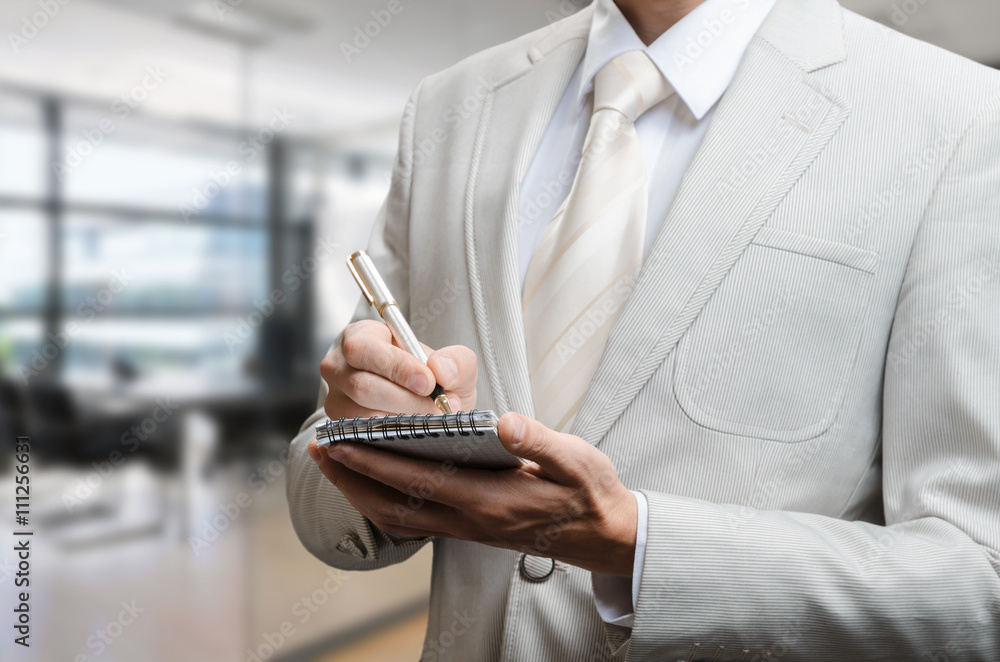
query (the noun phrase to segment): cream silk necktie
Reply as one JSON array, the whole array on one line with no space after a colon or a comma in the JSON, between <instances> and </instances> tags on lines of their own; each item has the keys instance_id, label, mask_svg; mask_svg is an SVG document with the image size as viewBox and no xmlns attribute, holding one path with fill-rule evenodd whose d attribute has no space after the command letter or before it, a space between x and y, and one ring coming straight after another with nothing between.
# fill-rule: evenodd
<instances>
[{"instance_id":1,"label":"cream silk necktie","mask_svg":"<svg viewBox=\"0 0 1000 662\"><path fill-rule=\"evenodd\" d=\"M546 227L529 263L521 299L528 361L536 419L554 430L568 430L597 368L611 330L630 293L642 263L647 219L648 191L643 155L633 123L639 116L674 92L650 58L640 50L620 55L601 68L594 78L594 108L575 180L567 198Z\"/></svg>"}]
</instances>

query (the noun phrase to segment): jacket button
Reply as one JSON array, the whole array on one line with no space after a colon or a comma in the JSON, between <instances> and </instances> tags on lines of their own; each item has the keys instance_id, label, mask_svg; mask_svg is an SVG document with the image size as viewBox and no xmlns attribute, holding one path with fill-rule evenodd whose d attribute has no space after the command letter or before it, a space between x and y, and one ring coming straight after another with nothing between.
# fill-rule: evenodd
<instances>
[{"instance_id":1,"label":"jacket button","mask_svg":"<svg viewBox=\"0 0 1000 662\"><path fill-rule=\"evenodd\" d=\"M361 544L360 539L354 533L349 533L342 538L340 542L337 543L336 548L339 551L346 554L350 554L356 557L363 559L367 557L367 552Z\"/></svg>"},{"instance_id":2,"label":"jacket button","mask_svg":"<svg viewBox=\"0 0 1000 662\"><path fill-rule=\"evenodd\" d=\"M519 563L521 576L526 580L532 582L543 582L549 579L552 575L555 568L555 560L553 559L522 554Z\"/></svg>"}]
</instances>

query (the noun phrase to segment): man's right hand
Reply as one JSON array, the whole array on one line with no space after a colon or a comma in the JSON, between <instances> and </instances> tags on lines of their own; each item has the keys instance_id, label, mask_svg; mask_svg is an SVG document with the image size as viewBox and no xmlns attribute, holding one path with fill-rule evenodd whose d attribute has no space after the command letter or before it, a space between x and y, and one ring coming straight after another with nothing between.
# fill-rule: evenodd
<instances>
[{"instance_id":1,"label":"man's right hand","mask_svg":"<svg viewBox=\"0 0 1000 662\"><path fill-rule=\"evenodd\" d=\"M327 416L334 420L343 417L365 417L403 413L439 413L430 396L436 382L445 389L454 411L474 409L476 400L477 360L473 351L463 346L451 346L435 351L424 345L428 358L427 366L396 344L388 326L379 321L363 320L346 327L339 345L331 351L321 363L321 375L330 387L324 406Z\"/></svg>"}]
</instances>

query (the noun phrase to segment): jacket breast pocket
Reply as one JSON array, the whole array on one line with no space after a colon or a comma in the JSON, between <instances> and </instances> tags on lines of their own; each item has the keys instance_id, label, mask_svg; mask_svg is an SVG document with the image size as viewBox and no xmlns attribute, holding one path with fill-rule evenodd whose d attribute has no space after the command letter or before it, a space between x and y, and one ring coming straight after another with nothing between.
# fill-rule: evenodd
<instances>
[{"instance_id":1,"label":"jacket breast pocket","mask_svg":"<svg viewBox=\"0 0 1000 662\"><path fill-rule=\"evenodd\" d=\"M820 435L832 425L842 401L850 373L856 361L865 316L873 290L877 254L863 249L773 228L763 228L741 256L679 343L674 386L676 399L689 418L700 425L723 433L788 442L804 441Z\"/></svg>"}]
</instances>

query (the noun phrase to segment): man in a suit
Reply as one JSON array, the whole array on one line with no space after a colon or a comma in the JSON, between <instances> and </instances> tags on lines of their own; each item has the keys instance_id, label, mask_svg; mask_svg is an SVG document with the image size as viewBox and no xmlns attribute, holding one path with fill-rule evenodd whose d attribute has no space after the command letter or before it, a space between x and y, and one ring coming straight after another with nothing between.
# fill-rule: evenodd
<instances>
[{"instance_id":1,"label":"man in a suit","mask_svg":"<svg viewBox=\"0 0 1000 662\"><path fill-rule=\"evenodd\" d=\"M1000 74L855 16L831 0L595 0L594 5L534 33L485 51L421 82L406 105L391 188L367 249L424 341L435 348L426 367L393 343L388 329L362 308L322 364L321 406L291 445L288 493L293 522L304 545L326 563L349 570L375 569L403 561L430 541L435 550L426 660L541 662L608 660L1000 660L1000 109ZM434 411L428 395L437 381L458 407L498 410L504 445L530 465L496 473L451 468L346 444L318 452L311 429L320 418Z\"/></svg>"}]
</instances>

